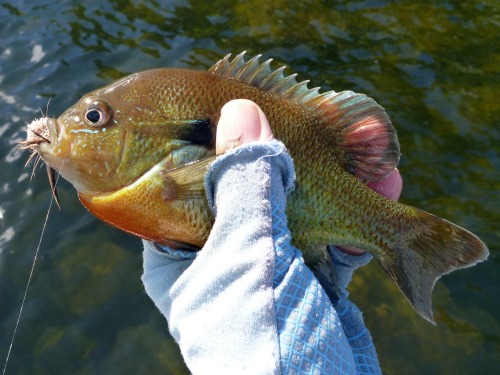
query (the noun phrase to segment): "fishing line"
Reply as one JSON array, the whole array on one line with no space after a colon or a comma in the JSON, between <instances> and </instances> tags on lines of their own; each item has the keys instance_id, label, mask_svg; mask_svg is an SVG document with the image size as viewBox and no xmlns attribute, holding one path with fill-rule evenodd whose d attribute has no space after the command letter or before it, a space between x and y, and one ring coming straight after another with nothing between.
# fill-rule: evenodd
<instances>
[{"instance_id":1,"label":"fishing line","mask_svg":"<svg viewBox=\"0 0 500 375\"><path fill-rule=\"evenodd\" d=\"M46 217L43 226L39 242L35 252L35 255L31 269L27 283L19 312L15 327L10 344L2 374L5 375L7 366L10 356L14 341L17 331L21 317L27 294L30 284L38 256L39 251L48 220L51 208L54 200L54 196L52 194ZM60 175L58 175L56 179L55 184L56 186ZM61 170L64 163L64 160L61 167Z\"/></svg>"}]
</instances>

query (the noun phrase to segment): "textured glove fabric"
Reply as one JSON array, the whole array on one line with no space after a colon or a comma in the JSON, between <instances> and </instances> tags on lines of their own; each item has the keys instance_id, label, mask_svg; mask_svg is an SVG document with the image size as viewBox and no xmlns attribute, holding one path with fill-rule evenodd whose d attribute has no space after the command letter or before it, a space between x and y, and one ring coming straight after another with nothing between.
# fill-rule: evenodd
<instances>
[{"instance_id":1,"label":"textured glove fabric","mask_svg":"<svg viewBox=\"0 0 500 375\"><path fill-rule=\"evenodd\" d=\"M300 251L292 246L285 213L286 195L293 187L294 176L293 163L282 143L275 141L261 143L252 143L236 148L217 159L211 167L206 179L207 198L216 218L212 231L204 248L198 254L168 249L145 241L143 281L147 292L168 321L171 334L179 344L184 358L192 373L311 374L333 374L379 373L380 369L370 336L364 325L360 311L347 300L347 291L339 300L336 311L311 271L305 266ZM343 288L349 283L353 269L369 260L369 256L355 257L342 254L333 247L330 251Z\"/></svg>"},{"instance_id":2,"label":"textured glove fabric","mask_svg":"<svg viewBox=\"0 0 500 375\"><path fill-rule=\"evenodd\" d=\"M328 250L336 271L341 288L340 289L341 294L338 302L335 308L351 348L356 364L358 374L380 374L381 371L376 350L369 332L364 323L361 311L348 298L347 286L351 279L354 270L368 263L372 257L370 254L366 253L360 256L354 256L341 252L333 246L329 246Z\"/></svg>"}]
</instances>

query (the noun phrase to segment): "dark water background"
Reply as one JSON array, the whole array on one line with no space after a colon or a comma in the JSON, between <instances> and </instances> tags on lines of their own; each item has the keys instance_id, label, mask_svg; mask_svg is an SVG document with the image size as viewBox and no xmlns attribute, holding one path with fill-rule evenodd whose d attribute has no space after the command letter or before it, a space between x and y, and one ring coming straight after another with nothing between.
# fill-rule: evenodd
<instances>
[{"instance_id":1,"label":"dark water background","mask_svg":"<svg viewBox=\"0 0 500 375\"><path fill-rule=\"evenodd\" d=\"M403 156L400 165L405 181L402 201L442 216L477 233L488 245L492 254L487 262L445 277L436 286L433 299L437 328L418 317L393 284L374 262L357 274L351 286L352 297L360 306L373 335L383 369L388 374L492 374L500 368L500 260L499 256L500 120L499 90L500 86L500 6L497 0L424 2L404 1L175 1L57 1L39 0L0 2L0 362L2 369L50 199L50 190L42 169L30 183L31 168L22 169L29 155L15 147L25 136L26 124L45 113L49 99L48 114L55 117L84 94L123 75L148 68L172 66L206 69L228 52L263 53L323 89L352 90L368 94L384 106L398 129ZM6 374L181 374L187 372L163 320L141 287L141 242L102 223L85 211L71 185L61 180L59 190L64 210L51 212Z\"/></svg>"}]
</instances>

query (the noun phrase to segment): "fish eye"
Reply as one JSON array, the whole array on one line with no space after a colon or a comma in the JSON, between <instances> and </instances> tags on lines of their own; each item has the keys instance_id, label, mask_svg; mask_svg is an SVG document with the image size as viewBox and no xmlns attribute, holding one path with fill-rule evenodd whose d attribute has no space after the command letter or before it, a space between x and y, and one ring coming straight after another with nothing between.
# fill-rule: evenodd
<instances>
[{"instance_id":1,"label":"fish eye","mask_svg":"<svg viewBox=\"0 0 500 375\"><path fill-rule=\"evenodd\" d=\"M111 116L111 111L108 104L103 101L94 101L87 106L84 116L84 120L86 124L95 127L99 127L105 125L109 120Z\"/></svg>"}]
</instances>

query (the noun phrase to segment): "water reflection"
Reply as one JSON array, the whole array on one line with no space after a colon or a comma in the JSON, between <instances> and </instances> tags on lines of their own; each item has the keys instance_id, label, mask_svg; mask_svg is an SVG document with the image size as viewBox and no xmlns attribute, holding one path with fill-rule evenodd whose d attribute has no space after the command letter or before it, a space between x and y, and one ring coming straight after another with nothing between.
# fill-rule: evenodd
<instances>
[{"instance_id":1,"label":"water reflection","mask_svg":"<svg viewBox=\"0 0 500 375\"><path fill-rule=\"evenodd\" d=\"M13 227L9 227L1 234L0 235L0 253L2 250L2 245L9 241L14 237L15 233L15 232ZM3 210L0 210L0 219L3 218Z\"/></svg>"},{"instance_id":2,"label":"water reflection","mask_svg":"<svg viewBox=\"0 0 500 375\"><path fill-rule=\"evenodd\" d=\"M9 95L3 92L0 92L0 100L8 104L14 104L15 102L15 97L11 95Z\"/></svg>"},{"instance_id":3,"label":"water reflection","mask_svg":"<svg viewBox=\"0 0 500 375\"><path fill-rule=\"evenodd\" d=\"M45 54L43 51L42 46L40 45L35 45L34 47L33 45L32 55L30 61L30 62L34 63L38 63L39 62L44 58Z\"/></svg>"}]
</instances>

